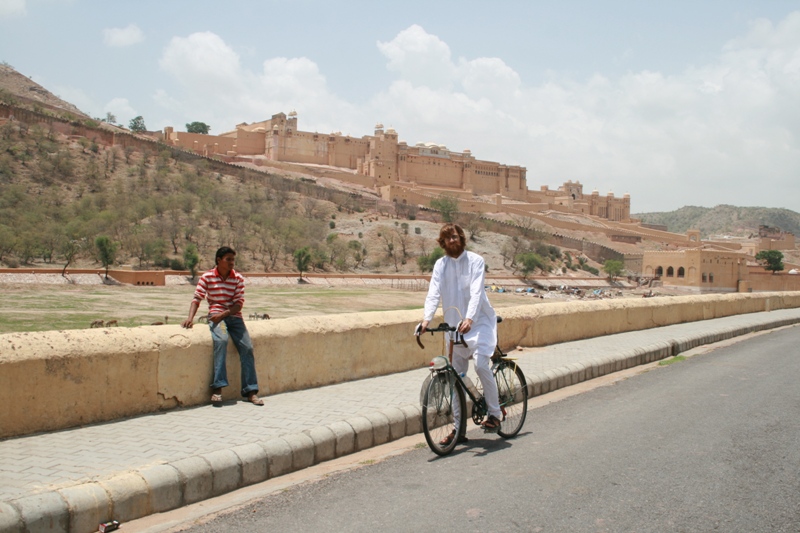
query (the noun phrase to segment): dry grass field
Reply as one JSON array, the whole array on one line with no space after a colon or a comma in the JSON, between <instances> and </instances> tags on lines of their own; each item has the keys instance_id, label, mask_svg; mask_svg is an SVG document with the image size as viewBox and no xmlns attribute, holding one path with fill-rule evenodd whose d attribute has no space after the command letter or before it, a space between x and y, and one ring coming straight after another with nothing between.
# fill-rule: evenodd
<instances>
[{"instance_id":1,"label":"dry grass field","mask_svg":"<svg viewBox=\"0 0 800 533\"><path fill-rule=\"evenodd\" d=\"M89 285L0 284L3 297L0 301L0 333L73 329L86 329L95 320L117 320L120 327L134 327L151 324L168 318L167 324L178 324L186 317L194 288L190 285L149 287ZM251 287L246 290L245 318L252 313L267 313L274 319L303 316L413 309L422 309L425 293L385 288L321 287L306 285L288 287ZM490 299L496 308L552 301L528 297L512 293L490 293ZM203 303L200 313L208 309Z\"/></svg>"}]
</instances>

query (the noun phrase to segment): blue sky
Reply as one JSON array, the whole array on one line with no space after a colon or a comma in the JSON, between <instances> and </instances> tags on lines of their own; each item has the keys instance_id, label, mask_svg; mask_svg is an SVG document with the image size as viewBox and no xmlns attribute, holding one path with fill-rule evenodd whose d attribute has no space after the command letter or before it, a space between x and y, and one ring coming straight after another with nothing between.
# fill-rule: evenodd
<instances>
[{"instance_id":1,"label":"blue sky","mask_svg":"<svg viewBox=\"0 0 800 533\"><path fill-rule=\"evenodd\" d=\"M238 123L263 120L276 113L297 110L300 130L369 135L377 122L394 128L407 143L436 142L458 152L469 148L477 158L526 166L529 188L556 187L568 179L582 181L585 192L631 194L633 212L672 210L685 205L719 205L785 207L800 212L800 3L796 0L707 0L659 2L579 0L377 2L362 0L244 0L234 3L180 0L160 1L0 0L0 59L94 117L104 117L109 111L124 125L140 114L150 130L200 121L210 124L214 134L230 130Z\"/></svg>"}]
</instances>

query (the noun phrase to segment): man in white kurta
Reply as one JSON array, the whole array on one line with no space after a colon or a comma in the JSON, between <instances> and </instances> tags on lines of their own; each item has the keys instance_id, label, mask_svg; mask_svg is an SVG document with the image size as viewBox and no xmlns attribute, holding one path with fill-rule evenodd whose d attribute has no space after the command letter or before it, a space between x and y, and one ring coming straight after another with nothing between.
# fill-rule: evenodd
<instances>
[{"instance_id":1,"label":"man in white kurta","mask_svg":"<svg viewBox=\"0 0 800 533\"><path fill-rule=\"evenodd\" d=\"M499 405L497 386L491 370L491 360L497 341L497 316L484 290L485 262L480 255L465 250L466 239L462 228L454 224L447 224L440 230L439 243L447 254L435 263L424 307L424 317L421 327L422 334L426 331L428 323L432 320L440 302L444 311L444 321L451 325L459 324L459 330L468 346L457 344L454 348L452 365L460 375L468 371L470 356L475 360L475 368L482 385L489 415L482 427L495 432L500 426L501 411ZM461 414L454 412L456 419ZM459 440L465 440L462 435Z\"/></svg>"}]
</instances>

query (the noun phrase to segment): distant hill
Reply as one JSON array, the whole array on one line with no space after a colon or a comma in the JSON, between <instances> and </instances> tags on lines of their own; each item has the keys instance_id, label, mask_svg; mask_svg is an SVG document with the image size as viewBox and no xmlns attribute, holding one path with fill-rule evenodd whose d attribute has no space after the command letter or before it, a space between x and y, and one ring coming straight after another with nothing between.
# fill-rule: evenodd
<instances>
[{"instance_id":1,"label":"distant hill","mask_svg":"<svg viewBox=\"0 0 800 533\"><path fill-rule=\"evenodd\" d=\"M719 205L713 208L686 206L674 211L632 214L632 218L639 218L645 223L666 225L671 232L683 233L689 229L699 229L703 238L713 235L747 236L758 233L759 225L765 225L777 228L800 236L800 213L785 208L741 207L729 205Z\"/></svg>"}]
</instances>

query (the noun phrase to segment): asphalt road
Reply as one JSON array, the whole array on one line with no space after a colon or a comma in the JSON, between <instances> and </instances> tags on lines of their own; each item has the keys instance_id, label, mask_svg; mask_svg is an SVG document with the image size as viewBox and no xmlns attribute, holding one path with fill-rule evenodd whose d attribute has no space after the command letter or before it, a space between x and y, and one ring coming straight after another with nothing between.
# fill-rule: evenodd
<instances>
[{"instance_id":1,"label":"asphalt road","mask_svg":"<svg viewBox=\"0 0 800 533\"><path fill-rule=\"evenodd\" d=\"M473 430L469 441L448 458L438 458L425 447L366 467L337 474L275 494L186 530L194 532L245 531L346 531L350 532L399 531L548 531L725 532L800 532L800 326L768 333L676 363L530 411L525 427L519 437L508 441Z\"/></svg>"}]
</instances>

